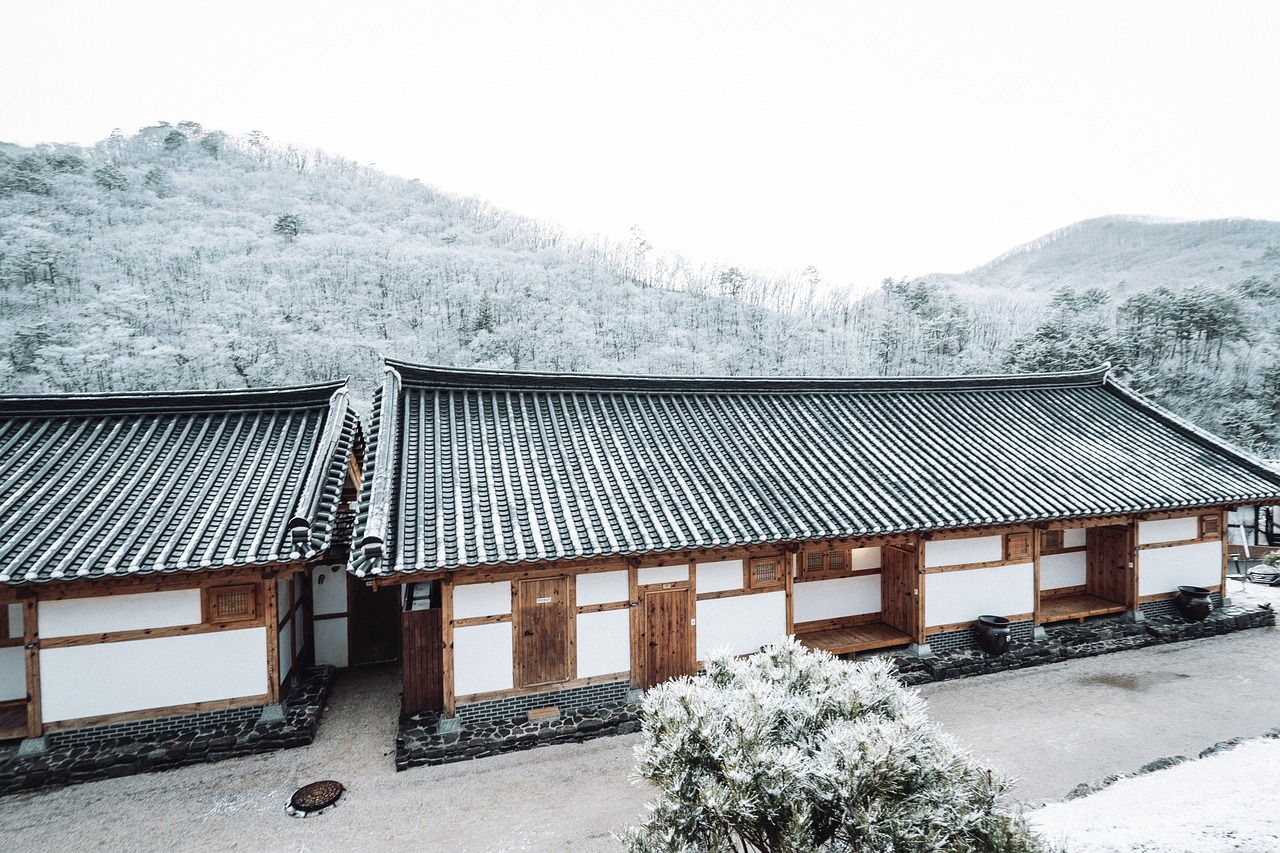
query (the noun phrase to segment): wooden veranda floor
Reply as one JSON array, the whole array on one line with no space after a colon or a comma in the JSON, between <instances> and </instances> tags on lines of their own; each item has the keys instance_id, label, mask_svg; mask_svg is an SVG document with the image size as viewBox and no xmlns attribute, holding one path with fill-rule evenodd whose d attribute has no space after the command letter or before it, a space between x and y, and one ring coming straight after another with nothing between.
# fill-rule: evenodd
<instances>
[{"instance_id":1,"label":"wooden veranda floor","mask_svg":"<svg viewBox=\"0 0 1280 853\"><path fill-rule=\"evenodd\" d=\"M861 625L834 628L800 634L796 638L801 644L811 649L819 649L838 655L908 644L912 641L911 636L882 622L873 622Z\"/></svg>"},{"instance_id":2,"label":"wooden veranda floor","mask_svg":"<svg viewBox=\"0 0 1280 853\"><path fill-rule=\"evenodd\" d=\"M1083 622L1086 617L1122 612L1127 609L1124 604L1084 593L1080 593L1057 597L1042 597L1040 604L1040 624L1065 621L1074 619Z\"/></svg>"}]
</instances>

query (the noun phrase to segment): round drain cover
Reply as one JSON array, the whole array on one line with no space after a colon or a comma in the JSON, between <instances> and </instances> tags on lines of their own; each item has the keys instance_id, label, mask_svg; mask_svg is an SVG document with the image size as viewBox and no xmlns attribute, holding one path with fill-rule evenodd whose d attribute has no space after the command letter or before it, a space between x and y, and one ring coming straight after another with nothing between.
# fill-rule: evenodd
<instances>
[{"instance_id":1,"label":"round drain cover","mask_svg":"<svg viewBox=\"0 0 1280 853\"><path fill-rule=\"evenodd\" d=\"M300 788L293 794L288 805L288 810L290 814L303 817L320 812L334 805L342 795L344 788L341 783L331 780L312 782Z\"/></svg>"}]
</instances>

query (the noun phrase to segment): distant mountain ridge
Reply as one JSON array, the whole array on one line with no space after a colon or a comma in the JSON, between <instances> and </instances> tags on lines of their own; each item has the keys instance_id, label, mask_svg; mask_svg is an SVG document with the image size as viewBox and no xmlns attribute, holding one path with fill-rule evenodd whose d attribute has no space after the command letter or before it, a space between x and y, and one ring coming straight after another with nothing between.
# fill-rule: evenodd
<instances>
[{"instance_id":1,"label":"distant mountain ridge","mask_svg":"<svg viewBox=\"0 0 1280 853\"><path fill-rule=\"evenodd\" d=\"M1118 299L1161 286L1177 288L1189 285L1228 287L1263 270L1280 271L1280 222L1248 219L1177 221L1135 216L1110 216L1080 221L1012 249L986 264L963 273L943 273L920 276L919 281L950 288L962 295L978 291L1017 291L1046 293L1065 287L1077 289L1101 287Z\"/></svg>"}]
</instances>

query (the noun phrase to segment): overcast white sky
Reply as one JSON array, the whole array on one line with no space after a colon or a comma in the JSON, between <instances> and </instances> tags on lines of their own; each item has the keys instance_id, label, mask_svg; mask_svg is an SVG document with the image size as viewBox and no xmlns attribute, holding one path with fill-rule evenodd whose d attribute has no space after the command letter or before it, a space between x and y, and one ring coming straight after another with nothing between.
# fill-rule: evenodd
<instances>
[{"instance_id":1,"label":"overcast white sky","mask_svg":"<svg viewBox=\"0 0 1280 853\"><path fill-rule=\"evenodd\" d=\"M1187 218L1246 217L1280 219L1279 2L828 2L488 2L344 2L240 0L200 3L147 0L26 0L4 14L7 36L0 57L0 140L25 144L48 141L92 143L112 131L187 119L230 132L263 131L274 140L312 146L576 229L622 235L638 223L653 244L701 258L787 269L816 264L829 282L871 286L883 277L969 269L1024 241L1083 218L1118 213Z\"/></svg>"}]
</instances>

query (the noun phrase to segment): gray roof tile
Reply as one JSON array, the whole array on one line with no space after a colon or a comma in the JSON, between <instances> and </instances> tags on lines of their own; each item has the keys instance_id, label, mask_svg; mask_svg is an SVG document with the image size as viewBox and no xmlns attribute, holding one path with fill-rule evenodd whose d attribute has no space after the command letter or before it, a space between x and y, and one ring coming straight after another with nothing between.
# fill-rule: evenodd
<instances>
[{"instance_id":1,"label":"gray roof tile","mask_svg":"<svg viewBox=\"0 0 1280 853\"><path fill-rule=\"evenodd\" d=\"M376 558L352 554L356 572L391 573L978 526L1280 499L1280 478L1274 470L1108 380L1105 369L1070 373L985 377L858 379L592 376L479 371L417 366L388 360L385 386L377 393L356 539Z\"/></svg>"},{"instance_id":2,"label":"gray roof tile","mask_svg":"<svg viewBox=\"0 0 1280 853\"><path fill-rule=\"evenodd\" d=\"M329 547L346 466L360 427L342 382L294 388L135 394L0 396L0 583L15 584L103 576L189 571L313 558ZM290 522L307 526L306 539L296 543L289 532Z\"/></svg>"}]
</instances>

